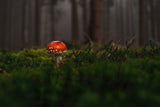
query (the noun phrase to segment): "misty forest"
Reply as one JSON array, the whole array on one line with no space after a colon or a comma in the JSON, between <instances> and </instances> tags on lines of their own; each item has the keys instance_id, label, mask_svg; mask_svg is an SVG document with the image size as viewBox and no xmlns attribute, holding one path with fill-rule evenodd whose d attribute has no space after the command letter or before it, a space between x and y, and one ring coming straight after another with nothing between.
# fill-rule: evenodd
<instances>
[{"instance_id":1,"label":"misty forest","mask_svg":"<svg viewBox=\"0 0 160 107\"><path fill-rule=\"evenodd\" d=\"M159 34L160 32L160 16L159 12L160 8L160 0L1 0L0 3L0 39L0 48L12 50L25 48L32 47L46 47L49 41L55 40L59 40L67 42L75 42L86 43L90 39L95 42L102 44L107 43L112 40L116 42L120 41L120 44L124 45L125 42L131 39L135 40L134 46L142 46L151 41L158 45L160 40Z\"/></svg>"},{"instance_id":2,"label":"misty forest","mask_svg":"<svg viewBox=\"0 0 160 107\"><path fill-rule=\"evenodd\" d=\"M160 0L0 0L0 107L29 107L27 106L35 107L104 107L112 107L131 106L135 107L152 106L160 106L160 30Z\"/></svg>"}]
</instances>

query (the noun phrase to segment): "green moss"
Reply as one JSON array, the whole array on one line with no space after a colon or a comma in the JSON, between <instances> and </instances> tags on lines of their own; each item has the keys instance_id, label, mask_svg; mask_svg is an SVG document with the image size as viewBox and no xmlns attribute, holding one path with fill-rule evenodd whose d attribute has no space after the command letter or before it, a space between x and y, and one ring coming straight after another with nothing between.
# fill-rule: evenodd
<instances>
[{"instance_id":1,"label":"green moss","mask_svg":"<svg viewBox=\"0 0 160 107\"><path fill-rule=\"evenodd\" d=\"M48 54L45 49L25 49L21 51L17 52L0 52L0 106L4 106L8 107L12 106L19 107L26 105L27 106L58 106L56 107L64 106L73 107L77 106L79 107L100 106L104 107L109 106L143 106L160 105L160 87L159 83L160 79L160 47L146 47L138 49L119 49L108 46L100 47L93 47L88 45L78 50L68 50L66 53L62 54L63 58L59 69L54 69L55 63L55 59L54 55Z\"/></svg>"}]
</instances>

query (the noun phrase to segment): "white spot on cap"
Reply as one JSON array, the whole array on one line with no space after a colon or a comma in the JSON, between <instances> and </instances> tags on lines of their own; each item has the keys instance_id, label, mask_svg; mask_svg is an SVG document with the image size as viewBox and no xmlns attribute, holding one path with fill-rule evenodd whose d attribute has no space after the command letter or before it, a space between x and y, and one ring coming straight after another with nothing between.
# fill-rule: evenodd
<instances>
[{"instance_id":1,"label":"white spot on cap","mask_svg":"<svg viewBox=\"0 0 160 107\"><path fill-rule=\"evenodd\" d=\"M53 47L49 47L49 49L53 49Z\"/></svg>"}]
</instances>

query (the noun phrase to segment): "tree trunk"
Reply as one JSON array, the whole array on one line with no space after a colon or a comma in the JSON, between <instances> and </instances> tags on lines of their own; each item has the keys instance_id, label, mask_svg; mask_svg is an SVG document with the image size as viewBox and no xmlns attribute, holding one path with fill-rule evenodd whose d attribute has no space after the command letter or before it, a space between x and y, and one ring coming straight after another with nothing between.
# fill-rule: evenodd
<instances>
[{"instance_id":1,"label":"tree trunk","mask_svg":"<svg viewBox=\"0 0 160 107\"><path fill-rule=\"evenodd\" d=\"M4 37L5 44L4 48L7 49L9 49L11 45L10 43L10 39L11 25L11 9L12 11L11 6L11 1L10 0L6 0L6 21L5 25L6 23L5 28L5 39Z\"/></svg>"},{"instance_id":2,"label":"tree trunk","mask_svg":"<svg viewBox=\"0 0 160 107\"><path fill-rule=\"evenodd\" d=\"M108 42L109 42L111 38L110 37L110 11L111 1L109 0L105 0L107 1L103 1L103 42L107 43Z\"/></svg>"},{"instance_id":3,"label":"tree trunk","mask_svg":"<svg viewBox=\"0 0 160 107\"><path fill-rule=\"evenodd\" d=\"M139 33L140 31L139 40L139 45L141 46L145 45L145 38L146 40L145 35L145 18L144 20L145 15L144 2L146 1L142 0L139 0Z\"/></svg>"},{"instance_id":4,"label":"tree trunk","mask_svg":"<svg viewBox=\"0 0 160 107\"><path fill-rule=\"evenodd\" d=\"M53 40L54 34L53 36L54 29L53 22L54 24L53 13L53 1L51 0L44 0L42 4L41 13L41 28L39 29L41 29L40 33L41 31L40 36L40 43L41 47L42 47L46 46L49 42L49 41Z\"/></svg>"},{"instance_id":5,"label":"tree trunk","mask_svg":"<svg viewBox=\"0 0 160 107\"><path fill-rule=\"evenodd\" d=\"M17 15L18 11L16 11L16 7L17 7L19 2L17 2L17 0L13 1L11 1L11 11L10 16L11 14L10 19L11 17L10 22L11 22L10 27L10 33L9 31L10 35L9 33L10 38L9 39L10 47L8 48L13 49L14 49L14 48L19 41L18 40L18 35L16 35L17 31L17 28L19 24L17 21L17 17L18 19ZM13 42L14 40L15 44ZM15 23L16 21L16 25Z\"/></svg>"},{"instance_id":6,"label":"tree trunk","mask_svg":"<svg viewBox=\"0 0 160 107\"><path fill-rule=\"evenodd\" d=\"M83 1L83 18L82 16L83 22L83 31L84 33L88 33L88 20L86 19L88 19L87 15L88 17L87 6L87 0L83 0L82 3Z\"/></svg>"},{"instance_id":7,"label":"tree trunk","mask_svg":"<svg viewBox=\"0 0 160 107\"><path fill-rule=\"evenodd\" d=\"M26 2L27 4L26 0L23 0L22 7L22 17L21 15L22 19L22 30L21 35L23 35L21 39L21 40L23 44L23 48L25 48L25 28L26 14Z\"/></svg>"},{"instance_id":8,"label":"tree trunk","mask_svg":"<svg viewBox=\"0 0 160 107\"><path fill-rule=\"evenodd\" d=\"M35 45L37 45L38 47L40 40L39 41L40 32L39 34L40 30L40 0L35 0Z\"/></svg>"},{"instance_id":9,"label":"tree trunk","mask_svg":"<svg viewBox=\"0 0 160 107\"><path fill-rule=\"evenodd\" d=\"M71 2L72 8L71 6L72 12L72 40L74 41L78 41L79 33L79 29L78 16L78 8L76 0L71 0Z\"/></svg>"},{"instance_id":10,"label":"tree trunk","mask_svg":"<svg viewBox=\"0 0 160 107\"><path fill-rule=\"evenodd\" d=\"M5 31L6 23L5 25L6 19L6 0L2 0L1 2L0 0L0 8L1 6L0 14L1 12L0 17L0 30L1 28L0 33L0 39L1 37L0 42L0 48L4 48L5 44L4 40L6 39L4 39L6 35L5 36Z\"/></svg>"},{"instance_id":11,"label":"tree trunk","mask_svg":"<svg viewBox=\"0 0 160 107\"><path fill-rule=\"evenodd\" d=\"M155 40L156 39L155 36L155 23L154 20L155 22L154 16L155 16L154 12L155 14L154 10L155 12L154 5L154 0L149 0L148 3L149 1L150 9L150 13L151 27L151 35L150 36Z\"/></svg>"},{"instance_id":12,"label":"tree trunk","mask_svg":"<svg viewBox=\"0 0 160 107\"><path fill-rule=\"evenodd\" d=\"M90 4L91 6L90 5L91 10L90 8L91 13L89 14L91 14L90 17L90 26L88 27L90 27L89 31L90 29L89 33L90 31L90 36L93 41L99 43L97 44L101 44L102 40L102 0L91 0Z\"/></svg>"},{"instance_id":13,"label":"tree trunk","mask_svg":"<svg viewBox=\"0 0 160 107\"><path fill-rule=\"evenodd\" d=\"M159 37L160 33L160 16L159 12L160 8L160 1L158 0L156 2L156 24L157 34L157 38L160 43L160 35Z\"/></svg>"}]
</instances>

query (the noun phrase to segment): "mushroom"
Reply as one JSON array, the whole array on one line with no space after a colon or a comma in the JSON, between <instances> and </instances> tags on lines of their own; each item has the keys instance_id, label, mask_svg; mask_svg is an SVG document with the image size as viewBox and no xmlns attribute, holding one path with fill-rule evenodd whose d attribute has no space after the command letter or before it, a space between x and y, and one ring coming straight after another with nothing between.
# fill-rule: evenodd
<instances>
[{"instance_id":1,"label":"mushroom","mask_svg":"<svg viewBox=\"0 0 160 107\"><path fill-rule=\"evenodd\" d=\"M59 41L53 41L51 42L47 45L47 51L48 53L55 54L56 60L56 64L55 68L59 68L59 64L62 59L62 58L61 54L67 51L65 50L67 49L65 44L63 42Z\"/></svg>"}]
</instances>

